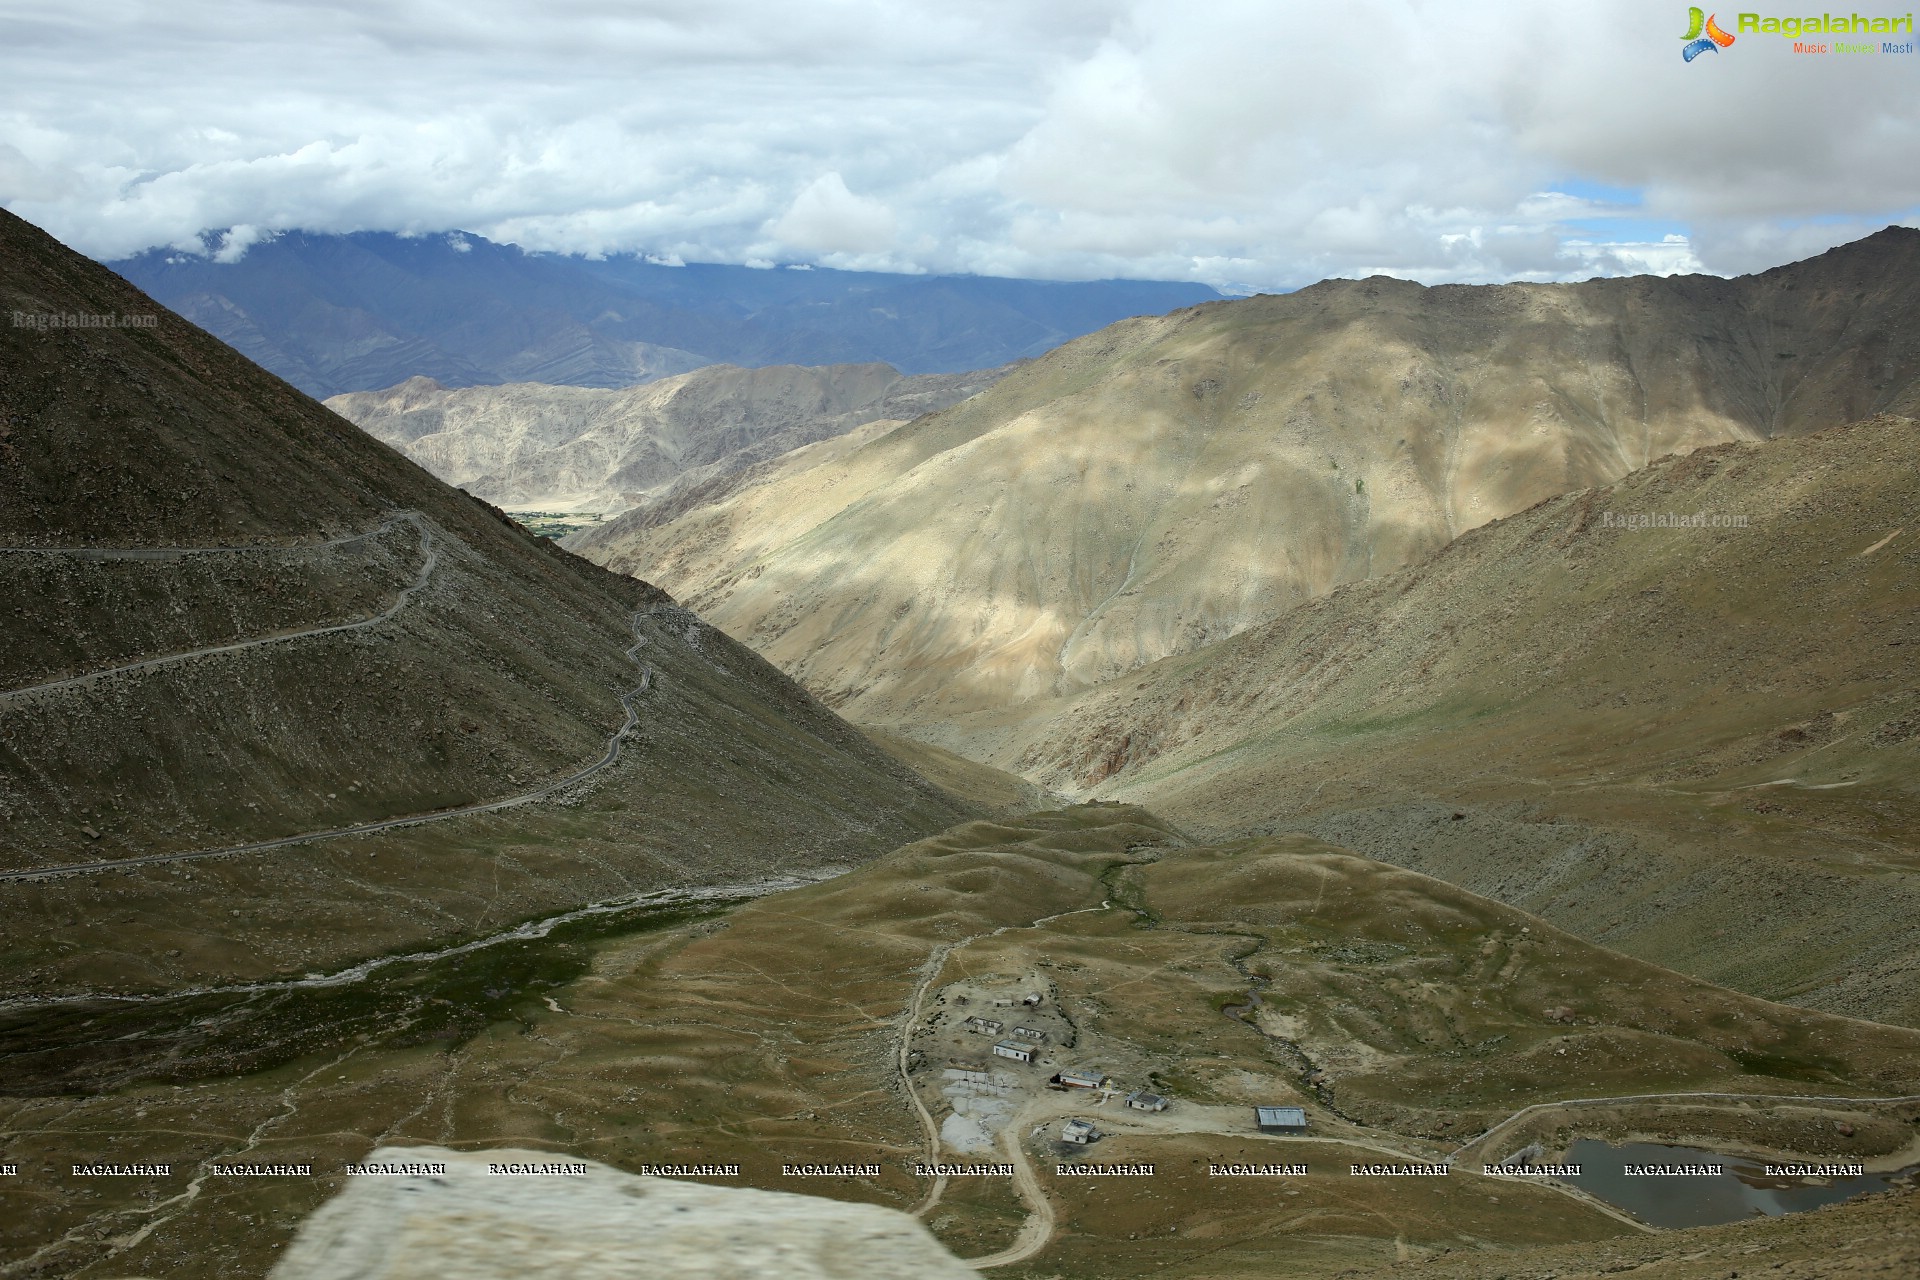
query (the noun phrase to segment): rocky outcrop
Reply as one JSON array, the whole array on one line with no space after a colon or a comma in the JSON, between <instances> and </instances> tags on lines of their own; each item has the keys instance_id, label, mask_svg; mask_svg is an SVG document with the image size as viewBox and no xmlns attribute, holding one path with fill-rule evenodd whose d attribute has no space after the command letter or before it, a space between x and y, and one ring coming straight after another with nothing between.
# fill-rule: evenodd
<instances>
[{"instance_id":1,"label":"rocky outcrop","mask_svg":"<svg viewBox=\"0 0 1920 1280\"><path fill-rule=\"evenodd\" d=\"M530 1150L456 1151L428 1148L382 1148L368 1158L368 1165L438 1166L437 1174L358 1177L309 1219L271 1274L273 1280L521 1280L538 1275L576 1280L625 1280L638 1275L671 1276L679 1280L737 1280L773 1276L786 1280L959 1280L976 1274L942 1247L917 1220L894 1210L815 1197L627 1174L604 1165ZM576 1167L580 1174L519 1176L492 1171L513 1166L551 1167L559 1163Z\"/></svg>"}]
</instances>

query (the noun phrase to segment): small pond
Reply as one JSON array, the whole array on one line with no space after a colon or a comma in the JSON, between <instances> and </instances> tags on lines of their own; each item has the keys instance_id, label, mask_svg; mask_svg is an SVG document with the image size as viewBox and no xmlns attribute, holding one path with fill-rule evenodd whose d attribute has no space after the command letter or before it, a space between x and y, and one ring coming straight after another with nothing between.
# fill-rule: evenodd
<instances>
[{"instance_id":1,"label":"small pond","mask_svg":"<svg viewBox=\"0 0 1920 1280\"><path fill-rule=\"evenodd\" d=\"M1809 1171L1852 1165L1845 1156L1816 1161L1777 1162L1750 1156L1734 1156L1691 1148L1644 1143L1615 1146L1592 1138L1574 1141L1565 1160L1581 1167L1581 1175L1564 1180L1654 1227L1673 1228L1721 1224L1761 1215L1778 1216L1889 1189L1898 1181L1912 1178L1918 1167L1884 1173L1823 1173Z\"/></svg>"}]
</instances>

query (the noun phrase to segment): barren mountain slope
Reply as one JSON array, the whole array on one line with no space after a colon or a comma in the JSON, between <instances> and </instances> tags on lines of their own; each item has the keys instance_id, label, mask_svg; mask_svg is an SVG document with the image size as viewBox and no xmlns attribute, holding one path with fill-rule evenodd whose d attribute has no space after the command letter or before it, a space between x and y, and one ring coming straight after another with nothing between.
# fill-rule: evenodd
<instances>
[{"instance_id":1,"label":"barren mountain slope","mask_svg":"<svg viewBox=\"0 0 1920 1280\"><path fill-rule=\"evenodd\" d=\"M1662 455L1719 442L1801 433L1883 411L1920 409L1920 231L1893 228L1815 259L1752 277L1601 280L1566 286L1425 287L1388 279L1325 282L1292 295L1218 303L1114 325L1019 369L982 395L849 451L826 451L816 469L777 465L755 486L656 529L615 523L579 540L583 555L661 583L857 720L911 727L937 725L952 715L1073 690L1247 629L1342 584L1417 562L1463 531L1567 490L1610 481Z\"/></svg>"},{"instance_id":2,"label":"barren mountain slope","mask_svg":"<svg viewBox=\"0 0 1920 1280\"><path fill-rule=\"evenodd\" d=\"M332 397L326 405L446 481L511 510L619 511L677 481L695 485L877 419L906 420L947 406L992 384L1000 371L904 377L884 363L816 367L780 366L746 369L720 364L640 386L606 389L527 383L448 389L427 378L413 378L391 388Z\"/></svg>"},{"instance_id":3,"label":"barren mountain slope","mask_svg":"<svg viewBox=\"0 0 1920 1280\"><path fill-rule=\"evenodd\" d=\"M342 883L360 886L337 901L353 922L327 946L371 948L467 926L466 913L534 911L602 887L700 875L746 849L744 868L875 851L952 820L960 808L872 746L769 667L645 584L611 575L533 538L174 316L160 313L154 328L0 328L0 600L0 914L13 938L4 963L45 976L119 957L146 982L173 968L138 930L179 928L192 940L217 939L251 901L320 934L343 922L316 905ZM547 802L508 811L520 836L567 817L565 850L503 866L491 858L515 836L481 825L296 845L200 867L199 893L178 878L195 868L150 861L118 875L22 881L38 869L214 850L523 796L581 774L582 785L551 796L577 811L588 791L617 836ZM11 215L0 214L0 310L38 315L156 315L152 300ZM365 863L369 850L444 854L424 883L378 892L382 875L410 877L418 866ZM209 966L301 962L283 926L269 945L208 955ZM260 876L216 890L207 883L245 864ZM360 864L315 870L346 847ZM120 925L110 948L84 931Z\"/></svg>"},{"instance_id":4,"label":"barren mountain slope","mask_svg":"<svg viewBox=\"0 0 1920 1280\"><path fill-rule=\"evenodd\" d=\"M1565 495L1470 533L1414 568L1337 590L1251 632L1053 705L1015 709L954 728L946 743L1063 789L1129 798L1200 834L1302 830L1524 907L1602 944L1762 996L1920 1026L1920 523L1920 422L1885 417L1800 438L1716 447L1659 463L1606 487ZM1667 513L1746 518L1746 527L1620 528L1623 518Z\"/></svg>"}]
</instances>

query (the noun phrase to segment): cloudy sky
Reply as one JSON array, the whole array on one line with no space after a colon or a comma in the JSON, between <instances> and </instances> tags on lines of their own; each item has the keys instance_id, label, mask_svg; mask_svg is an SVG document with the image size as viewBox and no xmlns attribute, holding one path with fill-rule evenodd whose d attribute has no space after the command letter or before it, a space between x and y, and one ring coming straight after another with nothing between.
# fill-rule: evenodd
<instances>
[{"instance_id":1,"label":"cloudy sky","mask_svg":"<svg viewBox=\"0 0 1920 1280\"><path fill-rule=\"evenodd\" d=\"M1435 283L1697 269L1732 274L1790 261L1897 221L1920 225L1920 55L1806 56L1777 36L1740 35L1732 47L1683 62L1684 4L1598 0L1574 6L1452 0L1206 0L516 0L85 0L0 0L0 203L88 253L108 258L230 227L229 254L275 229L437 231L459 228L540 250L1060 278L1149 277L1268 289L1379 271Z\"/></svg>"}]
</instances>

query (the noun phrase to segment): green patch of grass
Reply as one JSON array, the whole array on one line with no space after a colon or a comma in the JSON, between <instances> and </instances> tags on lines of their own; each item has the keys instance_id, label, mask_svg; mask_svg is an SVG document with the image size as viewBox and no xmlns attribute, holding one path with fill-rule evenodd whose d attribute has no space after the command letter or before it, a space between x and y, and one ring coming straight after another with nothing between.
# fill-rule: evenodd
<instances>
[{"instance_id":1,"label":"green patch of grass","mask_svg":"<svg viewBox=\"0 0 1920 1280\"><path fill-rule=\"evenodd\" d=\"M1361 939L1349 939L1336 943L1319 945L1312 949L1319 960L1348 964L1382 964L1392 962L1411 953L1411 948L1404 945Z\"/></svg>"},{"instance_id":2,"label":"green patch of grass","mask_svg":"<svg viewBox=\"0 0 1920 1280\"><path fill-rule=\"evenodd\" d=\"M1845 1078L1845 1065L1833 1059L1810 1055L1797 1055L1735 1049L1726 1051L1726 1055L1747 1074L1805 1082L1818 1082Z\"/></svg>"},{"instance_id":3,"label":"green patch of grass","mask_svg":"<svg viewBox=\"0 0 1920 1280\"><path fill-rule=\"evenodd\" d=\"M94 1095L141 1081L176 1083L249 1074L359 1042L401 1047L437 1043L454 1048L497 1022L530 1020L543 1005L539 997L585 975L598 942L621 936L663 930L722 913L724 905L691 909L642 906L564 922L543 938L510 939L451 956L386 964L356 982L337 986L295 986L125 1002L97 999L17 1010L0 1022L0 1093L19 1096Z\"/></svg>"},{"instance_id":4,"label":"green patch of grass","mask_svg":"<svg viewBox=\"0 0 1920 1280\"><path fill-rule=\"evenodd\" d=\"M1135 865L1122 863L1108 867L1098 878L1107 899L1134 913L1134 927L1153 929L1160 925L1162 917L1148 905L1144 887L1137 876L1129 874Z\"/></svg>"},{"instance_id":5,"label":"green patch of grass","mask_svg":"<svg viewBox=\"0 0 1920 1280\"><path fill-rule=\"evenodd\" d=\"M1148 1079L1155 1092L1182 1100L1204 1105L1215 1105L1234 1101L1213 1089L1198 1075L1184 1068L1177 1067L1164 1072L1155 1071L1149 1074Z\"/></svg>"},{"instance_id":6,"label":"green patch of grass","mask_svg":"<svg viewBox=\"0 0 1920 1280\"><path fill-rule=\"evenodd\" d=\"M1441 698L1398 714L1362 716L1352 719L1329 719L1307 726L1296 726L1292 733L1303 727L1314 736L1338 742L1378 734L1394 734L1413 730L1459 727L1495 714L1504 707L1465 697ZM1274 740L1278 742L1282 734L1276 733Z\"/></svg>"},{"instance_id":7,"label":"green patch of grass","mask_svg":"<svg viewBox=\"0 0 1920 1280\"><path fill-rule=\"evenodd\" d=\"M562 513L534 511L508 512L514 522L537 536L552 539L563 538L578 530L596 527L604 518L596 513Z\"/></svg>"}]
</instances>

